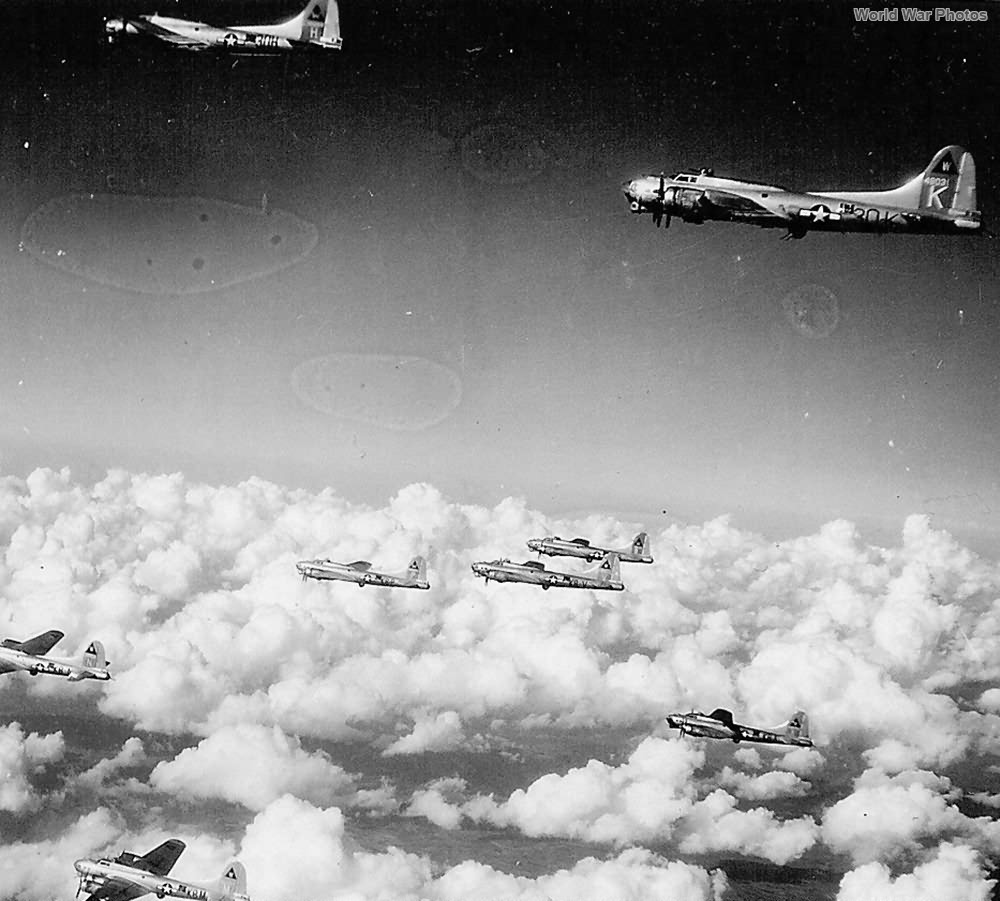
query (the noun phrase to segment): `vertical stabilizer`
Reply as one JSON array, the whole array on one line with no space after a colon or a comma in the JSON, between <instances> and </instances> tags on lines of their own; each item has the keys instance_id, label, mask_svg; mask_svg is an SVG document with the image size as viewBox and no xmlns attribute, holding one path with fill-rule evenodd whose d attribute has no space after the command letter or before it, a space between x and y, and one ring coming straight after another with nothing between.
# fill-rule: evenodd
<instances>
[{"instance_id":1,"label":"vertical stabilizer","mask_svg":"<svg viewBox=\"0 0 1000 901\"><path fill-rule=\"evenodd\" d=\"M610 553L605 555L599 564L588 572L597 581L603 583L620 583L620 567L618 555L614 553Z\"/></svg>"},{"instance_id":2,"label":"vertical stabilizer","mask_svg":"<svg viewBox=\"0 0 1000 901\"><path fill-rule=\"evenodd\" d=\"M418 555L411 560L408 566L406 575L412 581L418 584L423 584L427 582L426 565L426 561L424 557Z\"/></svg>"},{"instance_id":3,"label":"vertical stabilizer","mask_svg":"<svg viewBox=\"0 0 1000 901\"><path fill-rule=\"evenodd\" d=\"M784 729L784 733L788 738L795 739L809 739L809 723L807 714L802 711L797 711L789 720Z\"/></svg>"},{"instance_id":4,"label":"vertical stabilizer","mask_svg":"<svg viewBox=\"0 0 1000 901\"><path fill-rule=\"evenodd\" d=\"M975 211L976 207L975 165L972 155L957 145L949 145L938 152L924 172L921 178L920 208L941 212L948 210L959 212Z\"/></svg>"},{"instance_id":5,"label":"vertical stabilizer","mask_svg":"<svg viewBox=\"0 0 1000 901\"><path fill-rule=\"evenodd\" d=\"M632 553L638 556L649 556L649 538L647 532L640 532L635 537L632 544Z\"/></svg>"},{"instance_id":6,"label":"vertical stabilizer","mask_svg":"<svg viewBox=\"0 0 1000 901\"><path fill-rule=\"evenodd\" d=\"M83 654L82 665L85 667L95 669L105 669L107 665L104 646L99 640L92 640Z\"/></svg>"},{"instance_id":7,"label":"vertical stabilizer","mask_svg":"<svg viewBox=\"0 0 1000 901\"><path fill-rule=\"evenodd\" d=\"M228 899L237 895L246 896L247 892L247 881L245 868L239 861L233 861L224 869L223 874L217 882L217 888L220 894Z\"/></svg>"},{"instance_id":8,"label":"vertical stabilizer","mask_svg":"<svg viewBox=\"0 0 1000 901\"><path fill-rule=\"evenodd\" d=\"M303 29L301 39L307 41L334 48L340 48L342 44L340 28L339 9L337 0L311 0L303 14Z\"/></svg>"}]
</instances>

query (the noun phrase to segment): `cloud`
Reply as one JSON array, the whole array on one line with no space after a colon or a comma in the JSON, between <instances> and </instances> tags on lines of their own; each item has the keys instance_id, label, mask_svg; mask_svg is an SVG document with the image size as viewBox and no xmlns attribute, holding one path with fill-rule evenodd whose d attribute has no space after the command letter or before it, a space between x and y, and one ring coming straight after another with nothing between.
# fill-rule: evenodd
<instances>
[{"instance_id":1,"label":"cloud","mask_svg":"<svg viewBox=\"0 0 1000 901\"><path fill-rule=\"evenodd\" d=\"M249 880L252 894L274 901L296 901L304 897L319 901L347 897L370 898L430 899L471 901L491 899L539 899L547 897L561 901L631 901L655 896L676 898L680 901L703 901L721 896L725 877L709 875L704 869L677 862L668 862L648 851L632 849L607 862L586 858L569 869L535 879L515 877L469 860L436 875L428 859L393 848L377 855L359 850L345 836L344 821L339 809L319 809L303 801L286 796L272 803L249 824L239 850L240 858L256 861Z\"/></svg>"},{"instance_id":2,"label":"cloud","mask_svg":"<svg viewBox=\"0 0 1000 901\"><path fill-rule=\"evenodd\" d=\"M680 844L680 850L685 853L706 853L712 851L735 851L764 858L781 866L797 858L816 843L820 831L811 816L785 821L779 821L769 809L757 808L746 811L737 809L737 800L719 788L694 806L684 825L686 833Z\"/></svg>"},{"instance_id":3,"label":"cloud","mask_svg":"<svg viewBox=\"0 0 1000 901\"><path fill-rule=\"evenodd\" d=\"M711 850L743 851L784 863L802 854L816 841L818 829L809 817L782 823L765 809L739 810L735 798L720 789L698 801L695 773L705 762L704 752L683 741L646 738L623 765L614 768L595 759L564 774L548 774L537 779L526 789L517 789L503 802L480 794L464 801L458 796L465 785L450 781L433 783L413 794L406 813L411 816L424 816L444 828L456 829L463 819L515 828L529 836L562 836L585 841L621 845L643 842L676 842L681 849L696 854ZM734 781L758 798L771 797L772 793L799 794L808 786L791 773L775 773L755 779L725 770L722 779Z\"/></svg>"},{"instance_id":4,"label":"cloud","mask_svg":"<svg viewBox=\"0 0 1000 901\"><path fill-rule=\"evenodd\" d=\"M911 771L890 776L879 770L869 770L858 779L854 791L828 809L822 819L822 840L836 852L849 854L855 863L893 860L903 854L916 851L936 841L957 839L994 853L1000 852L1000 822L988 817L972 818L965 815L948 800L961 792L953 792L950 780L925 771Z\"/></svg>"},{"instance_id":5,"label":"cloud","mask_svg":"<svg viewBox=\"0 0 1000 901\"><path fill-rule=\"evenodd\" d=\"M894 878L885 864L871 862L847 873L841 881L836 901L870 901L875 898L893 901L987 901L996 882L987 878L986 869L978 852L964 845L944 842L937 850L933 858L915 867L912 873L904 873Z\"/></svg>"},{"instance_id":6,"label":"cloud","mask_svg":"<svg viewBox=\"0 0 1000 901\"><path fill-rule=\"evenodd\" d=\"M461 720L458 714L453 711L444 711L436 716L417 719L411 732L392 743L383 752L384 756L452 750L462 746L464 739Z\"/></svg>"},{"instance_id":7,"label":"cloud","mask_svg":"<svg viewBox=\"0 0 1000 901\"><path fill-rule=\"evenodd\" d=\"M38 809L42 802L42 798L32 784L31 777L61 760L65 752L65 742L61 732L43 735L33 732L26 735L19 723L14 722L0 728L0 772L3 778L0 782L0 810L17 813Z\"/></svg>"},{"instance_id":8,"label":"cloud","mask_svg":"<svg viewBox=\"0 0 1000 901\"><path fill-rule=\"evenodd\" d=\"M724 767L717 777L720 786L732 789L737 797L749 800L764 800L782 797L801 796L806 794L811 787L809 783L802 780L792 772L777 770L755 776L751 776L734 770L729 767Z\"/></svg>"},{"instance_id":9,"label":"cloud","mask_svg":"<svg viewBox=\"0 0 1000 901\"><path fill-rule=\"evenodd\" d=\"M648 842L791 859L818 839L862 865L929 853L949 842L995 855L995 830L956 807L959 773L999 748L1000 696L983 686L1000 682L1000 569L918 515L906 518L895 541L876 546L851 523L835 520L811 534L776 542L736 527L727 516L692 525L670 524L651 534L655 565L625 570L626 591L613 597L482 584L468 570L472 560L525 553L525 538L550 531L624 545L639 527L600 513L552 520L515 497L489 507L456 502L424 482L403 487L382 505L353 504L330 490L313 493L254 479L228 486L207 485L182 476L113 472L91 485L68 472L39 469L26 479L0 478L1 633L21 638L56 627L66 631L65 648L80 649L93 636L106 642L116 679L100 686L9 676L0 680L0 692L75 704L96 697L102 715L194 743L155 770L158 791L180 798L226 797L262 814L290 793L325 811L335 806L395 809L392 786L365 787L326 755L307 750L320 740L352 740L386 752L398 767L429 751L496 747L495 729L523 733L523 755L530 758L535 726L560 732L580 727L639 736L662 730L666 712L729 707L741 722L766 725L807 710L817 748L774 752L648 739L620 766L574 758L555 774L532 768L520 788L489 799L476 784L457 792L433 782L413 792L406 810L452 826L474 822L613 844ZM300 583L293 566L301 557L368 558L395 568L417 553L427 556L433 590L412 592ZM31 767L57 765L28 757L23 734L6 753L22 763L9 804L24 810L37 802ZM79 778L92 787L112 781L116 769L140 764L140 747L127 744ZM242 761L224 770L219 761L244 741L277 770L252 779ZM859 760L870 773L849 787L844 780ZM955 785L913 774L948 772ZM784 819L765 809L780 796ZM807 778L814 787L796 805ZM220 773L213 787L200 772Z\"/></svg>"},{"instance_id":10,"label":"cloud","mask_svg":"<svg viewBox=\"0 0 1000 901\"><path fill-rule=\"evenodd\" d=\"M39 842L7 841L0 845L0 876L5 898L10 898L14 901L45 901L54 897L70 897L76 888L76 876L72 865L74 860L92 855L119 834L119 829L111 813L104 807L80 817L60 836Z\"/></svg>"},{"instance_id":11,"label":"cloud","mask_svg":"<svg viewBox=\"0 0 1000 901\"><path fill-rule=\"evenodd\" d=\"M102 789L109 778L122 769L142 765L147 759L143 742L137 737L133 736L126 740L121 750L115 757L102 760L87 770L79 774L74 780L76 785L94 791Z\"/></svg>"},{"instance_id":12,"label":"cloud","mask_svg":"<svg viewBox=\"0 0 1000 901\"><path fill-rule=\"evenodd\" d=\"M149 782L157 790L181 798L218 798L241 804L252 810L262 810L281 796L288 794L324 805L358 802L356 778L331 762L324 752L308 753L297 738L287 736L278 728L246 724L221 729L192 748L187 748L172 760L158 763L150 775Z\"/></svg>"}]
</instances>

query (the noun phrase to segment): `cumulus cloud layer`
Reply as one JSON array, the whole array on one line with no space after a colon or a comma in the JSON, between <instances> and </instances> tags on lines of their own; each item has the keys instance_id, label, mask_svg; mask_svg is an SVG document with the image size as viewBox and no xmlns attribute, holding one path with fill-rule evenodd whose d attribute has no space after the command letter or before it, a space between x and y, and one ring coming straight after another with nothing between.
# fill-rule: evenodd
<instances>
[{"instance_id":1,"label":"cumulus cloud layer","mask_svg":"<svg viewBox=\"0 0 1000 901\"><path fill-rule=\"evenodd\" d=\"M980 863L962 865L971 887L998 850L994 826L957 808L962 792L988 806L995 794L989 785L946 783L941 773L1000 750L1000 695L985 686L1000 682L1000 566L973 554L920 515L909 516L893 547L873 546L847 521L830 522L814 534L776 543L737 528L725 516L696 526L670 525L651 535L655 565L623 568L627 591L608 599L587 591L542 594L531 587L484 585L468 569L474 559L524 555L524 539L548 532L585 535L602 544L626 544L639 526L598 515L553 521L514 498L489 508L452 502L426 483L404 487L382 507L352 504L332 492L294 491L257 479L222 487L191 482L181 475L135 475L115 470L94 485L79 484L68 471L37 470L28 479L0 479L1 592L0 634L21 637L60 627L70 648L100 637L107 646L116 679L100 686L4 675L0 693L25 685L30 699L98 697L101 711L144 729L198 736L193 745L151 771L150 788L181 798L225 798L273 820L290 804L306 804L317 828L339 836L334 810L355 806L393 809L389 792L366 797L353 776L310 743L330 739L364 740L387 757L490 747L491 720L509 729L654 727L668 711L728 706L741 722L768 725L801 708L809 713L817 750L742 749L706 767L702 743L648 739L619 767L599 760L550 772L497 800L453 781L427 783L409 798L407 811L451 829L481 823L617 845L668 840L682 853L737 852L791 861L818 842L851 858L864 878L898 893L911 884L871 868L918 859L921 880L960 866L964 849ZM293 562L304 557L364 558L394 569L419 552L428 558L432 591L414 592L299 582ZM20 812L39 802L30 774L62 754L54 738L43 748L9 727L0 736L0 754L14 776L3 803ZM813 797L831 760L849 755L861 775L841 798ZM80 781L97 788L145 758L141 744L127 746ZM404 855L381 862L425 888L419 865ZM778 817L768 807L796 800L812 803L811 815ZM495 887L500 875L468 864L462 879ZM614 865L654 866L625 850ZM517 894L539 889L512 884ZM978 686L965 701L962 686Z\"/></svg>"},{"instance_id":2,"label":"cumulus cloud layer","mask_svg":"<svg viewBox=\"0 0 1000 901\"><path fill-rule=\"evenodd\" d=\"M253 810L262 810L271 802L288 793L325 805L365 802L368 798L357 790L356 778L331 762L327 754L306 752L297 738L287 736L277 727L245 724L223 728L199 743L197 747L185 749L174 760L158 763L148 779L155 789L182 798L218 798L241 804Z\"/></svg>"},{"instance_id":3,"label":"cumulus cloud layer","mask_svg":"<svg viewBox=\"0 0 1000 901\"><path fill-rule=\"evenodd\" d=\"M62 758L65 750L65 744L61 733L42 735L33 732L26 735L19 723L15 722L0 728L0 810L18 813L35 809L41 804L40 797L33 785L31 777Z\"/></svg>"}]
</instances>

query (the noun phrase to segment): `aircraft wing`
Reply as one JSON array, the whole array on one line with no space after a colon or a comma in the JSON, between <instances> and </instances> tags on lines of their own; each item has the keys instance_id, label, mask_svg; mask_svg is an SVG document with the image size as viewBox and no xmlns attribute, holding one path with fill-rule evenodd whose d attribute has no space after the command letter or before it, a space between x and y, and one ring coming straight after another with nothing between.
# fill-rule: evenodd
<instances>
[{"instance_id":1,"label":"aircraft wing","mask_svg":"<svg viewBox=\"0 0 1000 901\"><path fill-rule=\"evenodd\" d=\"M349 568L359 572L368 572L371 568L372 564L367 561L357 561L347 564Z\"/></svg>"},{"instance_id":2,"label":"aircraft wing","mask_svg":"<svg viewBox=\"0 0 1000 901\"><path fill-rule=\"evenodd\" d=\"M161 876L167 875L174 865L186 846L183 841L171 838L138 859L137 864L151 873Z\"/></svg>"},{"instance_id":3,"label":"aircraft wing","mask_svg":"<svg viewBox=\"0 0 1000 901\"><path fill-rule=\"evenodd\" d=\"M159 39L172 44L193 49L200 49L212 46L210 42L183 35L143 18L128 19L128 24L135 28L142 35Z\"/></svg>"},{"instance_id":4,"label":"aircraft wing","mask_svg":"<svg viewBox=\"0 0 1000 901\"><path fill-rule=\"evenodd\" d=\"M744 195L715 189L706 189L703 194L704 200L713 206L736 215L740 218L773 217L780 214L766 207L762 204ZM783 218L790 218L786 214Z\"/></svg>"},{"instance_id":5,"label":"aircraft wing","mask_svg":"<svg viewBox=\"0 0 1000 901\"><path fill-rule=\"evenodd\" d=\"M574 538L568 543L584 547L590 547L590 541L586 539L582 538Z\"/></svg>"},{"instance_id":6,"label":"aircraft wing","mask_svg":"<svg viewBox=\"0 0 1000 901\"><path fill-rule=\"evenodd\" d=\"M29 654L38 656L48 653L64 636L63 632L56 630L51 630L47 632L21 642L10 639L3 640L3 646Z\"/></svg>"}]
</instances>

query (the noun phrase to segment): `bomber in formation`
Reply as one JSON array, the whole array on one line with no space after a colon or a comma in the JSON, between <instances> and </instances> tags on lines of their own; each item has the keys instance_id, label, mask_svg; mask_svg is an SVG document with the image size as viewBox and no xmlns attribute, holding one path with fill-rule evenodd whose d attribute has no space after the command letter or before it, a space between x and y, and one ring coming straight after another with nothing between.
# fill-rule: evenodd
<instances>
[{"instance_id":1,"label":"bomber in formation","mask_svg":"<svg viewBox=\"0 0 1000 901\"><path fill-rule=\"evenodd\" d=\"M813 743L809 737L808 716L802 711L797 711L788 721L770 729L764 729L735 723L731 711L719 707L708 714L695 711L685 714L670 714L665 719L671 728L678 729L681 735L730 740L736 743L747 741L759 743L812 747Z\"/></svg>"},{"instance_id":2,"label":"bomber in formation","mask_svg":"<svg viewBox=\"0 0 1000 901\"><path fill-rule=\"evenodd\" d=\"M588 539L576 538L568 540L555 536L528 539L527 547L541 555L574 557L592 561L599 560L609 554L615 554L621 562L653 563L653 559L649 552L649 540L647 532L639 532L629 547L617 549L609 549L592 545Z\"/></svg>"},{"instance_id":3,"label":"bomber in formation","mask_svg":"<svg viewBox=\"0 0 1000 901\"><path fill-rule=\"evenodd\" d=\"M43 674L65 677L70 681L93 679L105 681L111 678L103 644L98 640L91 641L80 658L53 658L45 655L64 637L63 631L52 630L23 641L7 638L0 645L0 673L26 672L33 676Z\"/></svg>"},{"instance_id":4,"label":"bomber in formation","mask_svg":"<svg viewBox=\"0 0 1000 901\"><path fill-rule=\"evenodd\" d=\"M156 40L177 48L196 51L213 50L236 54L268 55L293 51L341 49L342 43L337 0L310 0L306 7L293 17L271 24L217 26L196 21L151 14L132 17L109 18L105 20L105 30L109 43L123 37L138 37Z\"/></svg>"},{"instance_id":5,"label":"bomber in formation","mask_svg":"<svg viewBox=\"0 0 1000 901\"><path fill-rule=\"evenodd\" d=\"M575 573L547 570L541 562L529 560L519 564L504 558L492 561L476 561L470 566L475 574L484 578L488 584L491 580L498 582L517 582L538 585L545 591L551 587L622 591L626 586L621 582L618 557L613 553L608 553L597 566Z\"/></svg>"},{"instance_id":6,"label":"bomber in formation","mask_svg":"<svg viewBox=\"0 0 1000 901\"><path fill-rule=\"evenodd\" d=\"M301 560L295 565L303 580L311 579L319 581L345 581L354 583L361 587L372 585L388 587L426 590L430 588L426 573L426 560L421 556L416 556L410 562L406 570L401 573L385 573L373 570L370 562L361 560L345 564L326 559Z\"/></svg>"},{"instance_id":7,"label":"bomber in formation","mask_svg":"<svg viewBox=\"0 0 1000 901\"><path fill-rule=\"evenodd\" d=\"M142 856L124 851L115 858L85 859L77 860L74 865L79 877L77 896L87 894L87 901L130 901L147 894L154 894L161 899L167 897L185 899L189 901L249 901L245 868L237 861L228 864L219 879L206 883L195 883L167 877L187 845L179 839L170 839Z\"/></svg>"},{"instance_id":8,"label":"bomber in formation","mask_svg":"<svg viewBox=\"0 0 1000 901\"><path fill-rule=\"evenodd\" d=\"M795 192L782 187L715 175L712 169L682 172L669 179L664 174L636 177L622 186L632 214L651 214L654 225L668 227L674 215L689 223L700 224L708 220L740 222L766 228L785 227L788 238L802 238L808 231L929 233L938 234L978 234L982 228L981 214L976 206L976 177L973 156L958 145L950 145L939 150L923 172L900 187L883 191L829 191Z\"/></svg>"}]
</instances>

